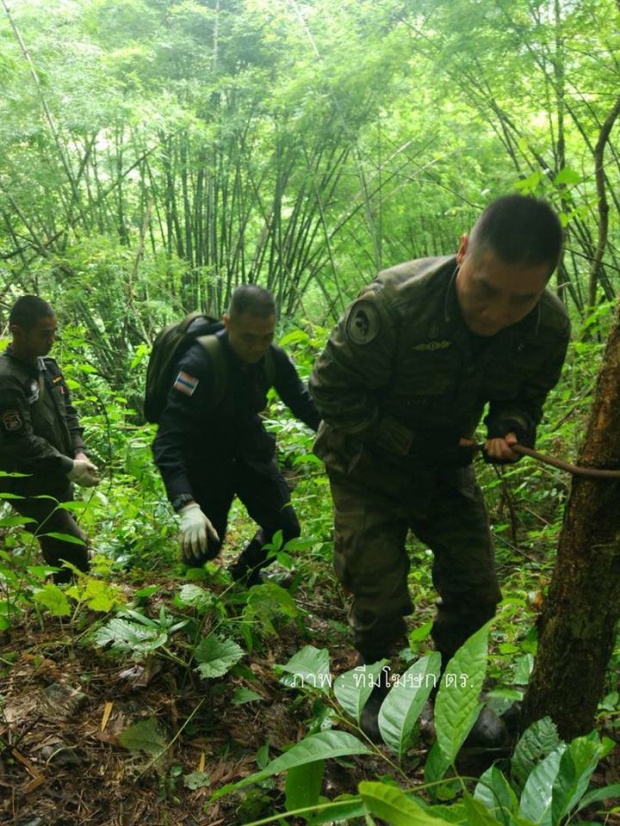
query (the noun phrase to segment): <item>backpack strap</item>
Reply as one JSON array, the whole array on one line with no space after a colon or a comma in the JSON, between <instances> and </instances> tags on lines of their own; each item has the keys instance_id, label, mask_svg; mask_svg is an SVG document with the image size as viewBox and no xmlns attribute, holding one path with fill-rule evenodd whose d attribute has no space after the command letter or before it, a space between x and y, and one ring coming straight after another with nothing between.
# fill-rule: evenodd
<instances>
[{"instance_id":1,"label":"backpack strap","mask_svg":"<svg viewBox=\"0 0 620 826\"><path fill-rule=\"evenodd\" d=\"M210 409L217 407L223 400L226 389L227 370L226 363L221 342L218 336L213 334L196 337L196 341L204 348L209 356L213 370L213 376L214 380L212 397L210 403ZM271 346L264 357L264 370L269 388L273 387L275 379L275 365Z\"/></svg>"},{"instance_id":2,"label":"backpack strap","mask_svg":"<svg viewBox=\"0 0 620 826\"><path fill-rule=\"evenodd\" d=\"M211 364L213 368L213 390L209 407L212 409L218 406L223 400L226 388L226 365L223 351L221 343L216 335L212 334L197 337L196 340L206 351L210 358Z\"/></svg>"}]
</instances>

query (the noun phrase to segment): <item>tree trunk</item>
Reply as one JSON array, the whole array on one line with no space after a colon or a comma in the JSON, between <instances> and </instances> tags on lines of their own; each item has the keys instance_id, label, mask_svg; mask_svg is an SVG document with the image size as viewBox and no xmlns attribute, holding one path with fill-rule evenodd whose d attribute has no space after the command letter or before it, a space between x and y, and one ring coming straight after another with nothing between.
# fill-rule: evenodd
<instances>
[{"instance_id":1,"label":"tree trunk","mask_svg":"<svg viewBox=\"0 0 620 826\"><path fill-rule=\"evenodd\" d=\"M546 602L539 620L539 647L532 676L524 700L523 727L548 714L553 719L562 738L569 741L592 730L598 703L603 694L607 668L613 649L620 610L620 482L575 477L565 513L556 562ZM579 464L615 469L620 467L620 305L607 345Z\"/></svg>"}]
</instances>

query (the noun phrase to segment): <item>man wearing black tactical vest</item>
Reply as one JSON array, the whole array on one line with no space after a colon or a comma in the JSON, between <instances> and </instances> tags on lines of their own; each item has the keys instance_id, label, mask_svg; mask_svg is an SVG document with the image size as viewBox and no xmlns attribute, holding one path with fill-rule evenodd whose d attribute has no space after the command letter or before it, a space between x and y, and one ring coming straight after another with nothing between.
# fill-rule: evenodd
<instances>
[{"instance_id":1,"label":"man wearing black tactical vest","mask_svg":"<svg viewBox=\"0 0 620 826\"><path fill-rule=\"evenodd\" d=\"M224 329L216 334L222 349L225 383L221 398L214 399L216 380L212 354L197 342L190 346L178 362L153 445L154 459L161 473L170 502L180 517L181 548L184 562L198 566L218 555L226 533L229 511L235 495L242 501L250 517L260 526L256 534L229 570L233 578L250 586L261 582L261 571L269 562L266 548L277 531L282 531L283 543L300 536L300 528L287 484L280 471L275 456L275 438L265 430L260 413L265 409L267 392L272 385L293 414L314 431L318 429L319 418L312 400L288 355L273 343L277 315L274 299L270 292L256 285L242 285L233 292L229 312L223 315ZM271 359L271 370L266 369L266 358Z\"/></svg>"},{"instance_id":2,"label":"man wearing black tactical vest","mask_svg":"<svg viewBox=\"0 0 620 826\"><path fill-rule=\"evenodd\" d=\"M314 449L327 467L335 508L335 573L352 599L349 620L360 662L369 664L390 656L406 632L404 617L414 612L407 581L411 562L404 546L409 529L433 552L433 582L439 596L431 634L444 666L466 639L494 616L500 593L486 508L470 465L475 455L475 430L487 408L485 454L491 463L515 462L519 457L511 448L516 442L533 447L546 396L558 381L569 341L569 320L564 306L546 287L561 254L562 231L559 219L545 202L517 195L501 198L488 206L469 235L463 235L456 256L414 260L385 270L359 294L333 331L308 383L323 421ZM388 686L386 679L372 693L361 718L372 738L380 739L377 716Z\"/></svg>"},{"instance_id":3,"label":"man wearing black tactical vest","mask_svg":"<svg viewBox=\"0 0 620 826\"><path fill-rule=\"evenodd\" d=\"M10 312L9 325L12 340L5 352L0 355L0 470L10 473L29 474L23 477L0 477L0 490L18 496L9 502L21 515L33 519L25 527L37 536L46 563L60 569L54 576L56 582L69 582L73 572L62 564L64 560L84 572L89 568L87 538L69 511L57 508L57 503L71 501L73 497L73 483L88 487L98 485L97 469L87 456L77 413L71 402L70 393L57 362L48 355L56 338L57 322L53 308L45 301L35 295L24 295L16 301ZM76 544L49 534L66 534L80 541Z\"/></svg>"}]
</instances>

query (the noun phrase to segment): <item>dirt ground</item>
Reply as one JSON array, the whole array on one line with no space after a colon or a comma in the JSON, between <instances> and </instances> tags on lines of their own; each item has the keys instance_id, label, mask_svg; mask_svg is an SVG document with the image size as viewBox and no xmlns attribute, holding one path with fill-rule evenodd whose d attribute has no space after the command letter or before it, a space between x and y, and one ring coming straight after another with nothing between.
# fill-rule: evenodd
<instances>
[{"instance_id":1,"label":"dirt ground","mask_svg":"<svg viewBox=\"0 0 620 826\"><path fill-rule=\"evenodd\" d=\"M32 612L0 639L0 822L17 826L131 826L138 823L153 826L240 826L270 815L282 805L282 778L209 802L214 791L257 771L256 754L268 744L270 758L307 733L307 722L316 711L309 699L296 697L278 682L273 663L284 663L309 640L295 623L283 626L268 643L242 660L242 668L219 679L203 680L192 670L158 656L141 665L83 644L84 628L47 616L43 625ZM319 596L300 589L294 597L307 603L312 645L329 648L333 673L339 673L354 666L344 630L345 615L342 605L321 605ZM358 781L386 774L386 763L377 758L347 758L346 765L329 760L323 792L331 798L344 792L355 793ZM155 719L166 744L162 756L124 748L118 735L134 723ZM597 771L596 786L619 780L620 757L616 755ZM261 700L237 705L230 700L240 687L259 693ZM410 757L412 780L423 764L426 749L422 747ZM99 621L100 616L91 615L89 622ZM332 619L343 625L341 634Z\"/></svg>"}]
</instances>

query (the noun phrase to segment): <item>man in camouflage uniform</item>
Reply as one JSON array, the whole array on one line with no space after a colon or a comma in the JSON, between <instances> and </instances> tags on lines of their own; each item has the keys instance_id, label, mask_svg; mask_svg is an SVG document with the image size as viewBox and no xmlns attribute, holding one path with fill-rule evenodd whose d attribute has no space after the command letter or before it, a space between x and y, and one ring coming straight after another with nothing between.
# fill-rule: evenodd
<instances>
[{"instance_id":1,"label":"man in camouflage uniform","mask_svg":"<svg viewBox=\"0 0 620 826\"><path fill-rule=\"evenodd\" d=\"M89 566L86 536L69 511L57 508L57 503L70 501L73 497L73 483L84 486L98 485L97 469L88 459L76 410L72 405L68 388L56 360L48 356L56 336L57 322L52 306L37 296L27 295L18 299L10 312L9 323L12 341L0 358L0 470L10 473L28 474L23 477L0 477L0 491L18 496L9 500L18 513L33 520L25 526L38 537L45 562L60 569L53 577L57 583L71 580L71 569L62 566L63 559L85 572ZM74 537L79 543L63 540L49 534L64 534Z\"/></svg>"},{"instance_id":2,"label":"man in camouflage uniform","mask_svg":"<svg viewBox=\"0 0 620 826\"><path fill-rule=\"evenodd\" d=\"M494 555L485 503L470 466L475 454L475 431L487 404L485 458L498 463L518 461L511 444L533 445L546 396L559 378L569 339L569 321L562 303L545 287L561 256L562 232L558 218L546 203L521 196L506 196L488 206L469 236L463 234L456 256L415 260L387 269L362 290L333 331L309 383L323 421L314 449L327 466L335 508L335 574L352 597L349 619L361 663L371 663L390 655L405 633L405 617L414 611L407 584L410 562L404 546L409 529L434 552L433 581L439 597L431 635L444 665L470 635L493 617L501 595L494 567ZM385 691L375 690L364 716L371 732Z\"/></svg>"}]
</instances>

